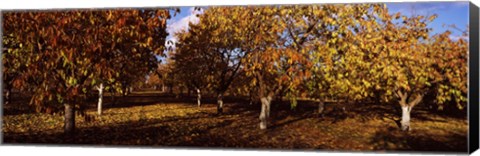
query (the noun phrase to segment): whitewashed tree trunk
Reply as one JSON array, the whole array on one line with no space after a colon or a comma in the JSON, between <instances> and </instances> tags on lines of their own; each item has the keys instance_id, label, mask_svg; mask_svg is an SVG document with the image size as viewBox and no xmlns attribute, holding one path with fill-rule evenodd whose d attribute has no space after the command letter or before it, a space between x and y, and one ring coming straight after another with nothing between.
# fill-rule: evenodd
<instances>
[{"instance_id":1,"label":"whitewashed tree trunk","mask_svg":"<svg viewBox=\"0 0 480 156\"><path fill-rule=\"evenodd\" d=\"M420 103L423 98L424 95L422 94L417 94L415 98L412 100L408 100L408 96L409 97L407 93L402 93L401 91L397 91L396 95L400 98L400 99L399 103L402 109L402 118L400 122L402 131L407 131L411 130L410 122L411 116L410 118L411 111L413 107Z\"/></svg>"},{"instance_id":2,"label":"whitewashed tree trunk","mask_svg":"<svg viewBox=\"0 0 480 156\"><path fill-rule=\"evenodd\" d=\"M318 104L318 112L316 113L321 114L322 114L324 110L324 107L325 105L323 101L319 101Z\"/></svg>"},{"instance_id":3,"label":"whitewashed tree trunk","mask_svg":"<svg viewBox=\"0 0 480 156\"><path fill-rule=\"evenodd\" d=\"M201 105L201 90L197 88L196 90L197 92L197 104L199 108Z\"/></svg>"},{"instance_id":4,"label":"whitewashed tree trunk","mask_svg":"<svg viewBox=\"0 0 480 156\"><path fill-rule=\"evenodd\" d=\"M223 93L218 93L217 100L217 112L219 113L223 113Z\"/></svg>"},{"instance_id":5,"label":"whitewashed tree trunk","mask_svg":"<svg viewBox=\"0 0 480 156\"><path fill-rule=\"evenodd\" d=\"M262 107L261 108L261 112L259 117L260 121L260 129L267 129L267 121L269 117L270 107L271 102L272 98L269 96L265 97L261 97L261 103Z\"/></svg>"},{"instance_id":6,"label":"whitewashed tree trunk","mask_svg":"<svg viewBox=\"0 0 480 156\"><path fill-rule=\"evenodd\" d=\"M413 107L407 106L402 106L402 118L400 124L401 122L401 130L404 131L409 131L410 129L410 116L411 108Z\"/></svg>"},{"instance_id":7,"label":"whitewashed tree trunk","mask_svg":"<svg viewBox=\"0 0 480 156\"><path fill-rule=\"evenodd\" d=\"M102 115L102 111L103 99L103 93L104 87L102 82L98 88L97 86L97 91L98 89L99 93L98 92L99 96L97 110L98 115Z\"/></svg>"},{"instance_id":8,"label":"whitewashed tree trunk","mask_svg":"<svg viewBox=\"0 0 480 156\"><path fill-rule=\"evenodd\" d=\"M7 89L5 95L5 104L9 104L9 103L11 99L11 93L10 89Z\"/></svg>"}]
</instances>

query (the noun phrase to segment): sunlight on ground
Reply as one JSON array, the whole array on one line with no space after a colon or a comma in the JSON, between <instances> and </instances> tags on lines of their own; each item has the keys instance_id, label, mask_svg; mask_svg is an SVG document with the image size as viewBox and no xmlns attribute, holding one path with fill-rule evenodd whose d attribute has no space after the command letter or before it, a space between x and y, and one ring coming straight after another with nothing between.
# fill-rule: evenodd
<instances>
[{"instance_id":1,"label":"sunlight on ground","mask_svg":"<svg viewBox=\"0 0 480 156\"><path fill-rule=\"evenodd\" d=\"M97 116L95 110L90 110L86 113L95 117L94 121L88 122L81 116L76 116L78 133L75 141L62 139L63 117L59 115L35 114L9 115L3 117L3 130L6 143L26 142L37 143L64 143L87 144L122 145L149 145L172 146L219 147L266 148L297 149L362 150L422 150L457 151L466 150L467 138L467 124L465 120L429 115L429 120L412 119L413 130L408 133L400 132L394 121L383 117L374 117L355 115L342 119L327 116L323 118L313 115L313 111L291 113L289 109L273 111L268 130L264 131L258 129L258 113L257 109L227 103L225 113L221 115L216 115L216 106L212 104L203 105L200 109L195 104L172 103L141 106L132 106L120 108L107 108L102 116Z\"/></svg>"}]
</instances>

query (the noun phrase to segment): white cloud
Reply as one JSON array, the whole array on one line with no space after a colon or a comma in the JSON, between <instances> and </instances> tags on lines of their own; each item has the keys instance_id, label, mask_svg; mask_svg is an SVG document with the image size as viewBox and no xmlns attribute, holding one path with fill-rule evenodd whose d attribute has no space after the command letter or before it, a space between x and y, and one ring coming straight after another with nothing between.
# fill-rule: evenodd
<instances>
[{"instance_id":1,"label":"white cloud","mask_svg":"<svg viewBox=\"0 0 480 156\"><path fill-rule=\"evenodd\" d=\"M166 39L165 46L167 48L167 52L169 50L175 50L175 45L178 40L175 36L175 33L179 32L183 30L188 30L189 24L190 23L197 24L200 20L197 16L198 14L202 14L203 13L203 9L199 9L194 7L190 7L192 8L189 8L189 14L186 16L177 20L169 22L169 23L166 30L169 34ZM160 59L164 60L164 57Z\"/></svg>"},{"instance_id":2,"label":"white cloud","mask_svg":"<svg viewBox=\"0 0 480 156\"><path fill-rule=\"evenodd\" d=\"M198 23L200 19L196 16L203 13L203 9L196 9L195 7L191 7L189 10L189 14L186 16L176 21L174 21L167 25L167 32L169 33L169 37L168 35L167 38L165 45L168 48L172 48L172 50L175 50L175 43L179 40L175 37L175 33L179 32L183 30L188 30L189 26L189 23L197 24ZM171 42L168 41L173 41L173 45Z\"/></svg>"},{"instance_id":3,"label":"white cloud","mask_svg":"<svg viewBox=\"0 0 480 156\"><path fill-rule=\"evenodd\" d=\"M174 35L174 34L183 30L188 30L189 24L190 23L191 23L195 24L199 22L199 17L198 19L197 15L203 13L203 10L199 11L200 10L195 10L195 7L191 7L189 10L189 12L190 14L176 21L173 21L171 24L167 25L167 31L169 34L169 35L166 40L170 40L177 41Z\"/></svg>"}]
</instances>

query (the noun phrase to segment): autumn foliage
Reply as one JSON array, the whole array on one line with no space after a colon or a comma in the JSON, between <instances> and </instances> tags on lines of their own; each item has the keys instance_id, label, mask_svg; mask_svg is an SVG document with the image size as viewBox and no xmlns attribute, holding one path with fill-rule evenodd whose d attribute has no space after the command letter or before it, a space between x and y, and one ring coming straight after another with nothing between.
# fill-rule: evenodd
<instances>
[{"instance_id":1,"label":"autumn foliage","mask_svg":"<svg viewBox=\"0 0 480 156\"><path fill-rule=\"evenodd\" d=\"M178 33L179 43L175 56L185 60L177 62L180 67L192 67L190 72L210 76L198 79L214 86L221 86L220 91L226 90L230 85L223 85L226 76L238 77L234 74L240 71L245 73L248 81L243 84L255 90L262 105L261 121L260 128L267 128L266 119L269 115L270 104L275 96L285 94L294 107L298 98L314 98L320 103L318 107L322 107L324 101L335 99L344 99L348 102L375 101L381 103L389 103L395 100L404 110L402 122L406 131L409 127L409 115L412 108L424 100L434 100L439 108L446 104L455 105L460 109L465 108L467 87L466 82L467 72L466 59L468 42L463 39L453 40L449 38L450 32L439 34L432 34L432 29L428 25L437 15L426 16L416 15L409 17L397 13L391 14L384 4L353 4L347 5L270 6L256 7L211 7L199 16L200 22L196 24L190 24L190 30ZM424 99L426 94L433 95L434 99Z\"/></svg>"},{"instance_id":2,"label":"autumn foliage","mask_svg":"<svg viewBox=\"0 0 480 156\"><path fill-rule=\"evenodd\" d=\"M132 79L133 76L138 76L149 71L156 63L155 55L162 54L164 49L163 42L167 34L165 30L166 26L166 20L170 18L169 11L165 9L161 10L115 10L103 11L83 10L61 11L15 12L4 12L4 25L3 42L5 47L4 51L4 57L14 59L3 59L6 66L7 84L11 84L16 87L32 93L31 103L36 105L39 111L49 105L58 107L63 105L71 109L66 111L66 119L68 114L73 118L75 107L82 107L82 97L96 85L102 81L119 82L125 85L125 78ZM73 131L74 119L71 119L72 124L68 131ZM13 73L17 70L22 71Z\"/></svg>"},{"instance_id":3,"label":"autumn foliage","mask_svg":"<svg viewBox=\"0 0 480 156\"><path fill-rule=\"evenodd\" d=\"M437 18L435 14L428 16L418 15L406 16L399 13L391 13L385 4L328 4L324 5L207 7L198 15L199 23L189 23L189 28L170 35L178 39L174 49L165 48L167 21L175 10L167 9L84 10L9 12L3 14L2 54L4 67L4 83L9 95L11 88L32 96L30 102L38 112L52 112L57 109L64 109L64 131L72 134L75 126L75 111L85 112L87 98L92 90L97 89L103 98L103 88L126 95L128 88L141 86L162 87L162 91L173 93L173 86L189 92L194 90L199 108L204 97L214 97L218 115L224 114L224 101L227 97L248 98L251 103L260 102L259 124L260 130L269 127L272 106L285 100L290 103L291 108L295 108L300 100L312 101L318 105L316 112L322 115L325 103L344 103L343 111L354 104L373 103L380 106L393 105L402 109L400 126L403 131L411 130L410 115L413 108L424 103L434 103L435 109L454 108L464 110L467 105L467 78L468 40L451 38L452 30L434 35L429 24ZM166 62L160 62L157 57L168 57Z\"/></svg>"}]
</instances>

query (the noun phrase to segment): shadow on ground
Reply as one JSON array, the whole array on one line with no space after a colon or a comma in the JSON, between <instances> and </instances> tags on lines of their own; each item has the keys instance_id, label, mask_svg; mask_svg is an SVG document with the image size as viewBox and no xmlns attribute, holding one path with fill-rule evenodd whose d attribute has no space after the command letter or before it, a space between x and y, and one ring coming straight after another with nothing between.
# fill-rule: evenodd
<instances>
[{"instance_id":1,"label":"shadow on ground","mask_svg":"<svg viewBox=\"0 0 480 156\"><path fill-rule=\"evenodd\" d=\"M464 134L454 134L456 133L445 135L435 135L425 133L421 131L401 132L394 128L390 127L386 129L378 131L371 140L371 144L373 144L375 150L398 151L410 151L427 152L431 151L444 152L467 152L467 136Z\"/></svg>"},{"instance_id":2,"label":"shadow on ground","mask_svg":"<svg viewBox=\"0 0 480 156\"><path fill-rule=\"evenodd\" d=\"M260 112L260 107L259 103L250 105L244 100L225 97L225 112L221 114L216 113L215 98L205 98L201 108L197 108L194 97L177 98L169 96L145 95L132 95L125 97L117 97L117 104L111 104L110 98L106 98L105 110L112 110L104 115L113 115L128 116L114 112L118 109L144 107L160 105L181 105L181 107L171 109L201 109L200 111L184 116L170 116L162 118L141 119L122 122L114 122L100 126L85 126L77 128L76 134L72 137L67 137L58 131L43 131L32 133L9 132L3 134L4 143L10 144L29 143L38 144L108 146L172 147L190 147L268 149L312 150L325 149L332 150L417 151L442 151L457 152L466 151L467 139L466 134L455 131L451 131L444 127L440 134L427 128L414 130L407 133L401 132L395 125L399 118L399 112L394 105L356 104L348 105L344 112L340 107L346 105L327 104L326 109L323 115L316 114L317 106L314 102L302 101L293 109L288 102L274 101L272 104L268 130L258 130L258 116ZM450 118L439 117L420 107L413 110L412 121L420 124L427 123L444 124L448 125ZM147 113L156 109L149 109L139 113ZM90 109L94 109L95 103L90 103ZM367 125L374 121L375 125ZM430 127L434 129L439 127Z\"/></svg>"}]
</instances>

